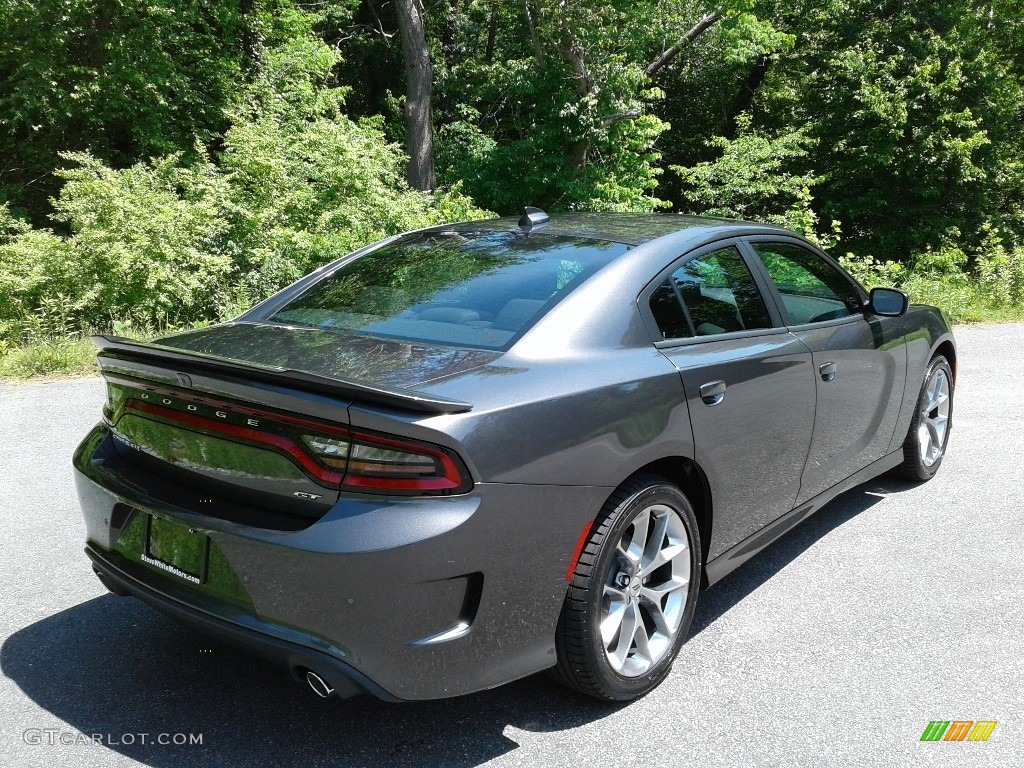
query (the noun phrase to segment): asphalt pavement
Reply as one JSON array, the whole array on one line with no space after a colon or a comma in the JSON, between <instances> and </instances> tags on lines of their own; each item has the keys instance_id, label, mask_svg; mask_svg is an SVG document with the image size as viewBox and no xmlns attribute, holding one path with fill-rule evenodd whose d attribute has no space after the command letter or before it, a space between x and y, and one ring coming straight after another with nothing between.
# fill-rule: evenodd
<instances>
[{"instance_id":1,"label":"asphalt pavement","mask_svg":"<svg viewBox=\"0 0 1024 768\"><path fill-rule=\"evenodd\" d=\"M937 478L919 487L884 477L845 494L707 592L699 600L691 636L666 683L646 698L624 707L585 700L538 675L485 693L439 702L395 705L371 699L321 702L284 671L192 634L135 600L108 595L90 571L69 461L78 441L98 419L104 388L98 379L2 386L0 395L0 766L96 766L495 766L1024 766L1024 485L1024 324L958 328L960 367L950 448ZM920 736L931 720L998 721L987 742L921 742Z\"/></svg>"}]
</instances>

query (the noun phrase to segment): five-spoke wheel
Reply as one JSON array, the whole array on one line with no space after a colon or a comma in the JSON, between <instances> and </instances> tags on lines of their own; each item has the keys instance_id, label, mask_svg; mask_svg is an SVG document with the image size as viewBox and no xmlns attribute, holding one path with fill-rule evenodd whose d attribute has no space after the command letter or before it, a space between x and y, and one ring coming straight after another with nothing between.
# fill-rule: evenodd
<instances>
[{"instance_id":1,"label":"five-spoke wheel","mask_svg":"<svg viewBox=\"0 0 1024 768\"><path fill-rule=\"evenodd\" d=\"M553 672L558 679L590 695L611 700L629 700L649 692L666 676L690 626L698 590L700 570L700 539L693 511L686 497L674 486L658 477L642 476L628 481L610 498L595 521L575 570L557 630L558 665Z\"/></svg>"},{"instance_id":2,"label":"five-spoke wheel","mask_svg":"<svg viewBox=\"0 0 1024 768\"><path fill-rule=\"evenodd\" d=\"M945 453L949 438L953 404L954 382L952 370L946 358L937 354L930 362L925 374L914 416L904 444L904 462L896 468L896 472L907 479L921 481L930 479L936 472Z\"/></svg>"},{"instance_id":3,"label":"five-spoke wheel","mask_svg":"<svg viewBox=\"0 0 1024 768\"><path fill-rule=\"evenodd\" d=\"M918 441L922 463L930 468L942 455L945 448L952 402L951 397L951 382L946 370L940 366L935 366L925 383L923 399L926 401L922 407L918 427Z\"/></svg>"},{"instance_id":4,"label":"five-spoke wheel","mask_svg":"<svg viewBox=\"0 0 1024 768\"><path fill-rule=\"evenodd\" d=\"M613 670L628 678L644 674L665 657L672 647L679 630L690 587L691 556L688 536L680 515L666 504L654 504L638 512L616 545L616 556L604 587L600 628L607 659Z\"/></svg>"}]
</instances>

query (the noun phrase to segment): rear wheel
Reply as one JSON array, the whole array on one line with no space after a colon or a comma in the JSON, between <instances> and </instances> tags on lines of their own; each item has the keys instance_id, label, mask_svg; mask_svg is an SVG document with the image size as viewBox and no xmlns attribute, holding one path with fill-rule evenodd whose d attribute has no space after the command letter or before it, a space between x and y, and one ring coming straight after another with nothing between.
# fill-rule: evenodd
<instances>
[{"instance_id":1,"label":"rear wheel","mask_svg":"<svg viewBox=\"0 0 1024 768\"><path fill-rule=\"evenodd\" d=\"M903 447L905 461L894 470L900 476L908 480L925 481L934 476L942 461L948 442L951 423L954 387L952 369L944 356L937 355L930 362L925 375L914 416Z\"/></svg>"},{"instance_id":2,"label":"rear wheel","mask_svg":"<svg viewBox=\"0 0 1024 768\"><path fill-rule=\"evenodd\" d=\"M584 693L601 699L624 701L642 696L657 686L668 673L688 631L694 611L699 586L701 549L697 525L691 505L679 489L660 478L644 475L627 482L606 503L594 523L575 570L558 625L556 639L558 666L552 671L556 679Z\"/></svg>"}]
</instances>

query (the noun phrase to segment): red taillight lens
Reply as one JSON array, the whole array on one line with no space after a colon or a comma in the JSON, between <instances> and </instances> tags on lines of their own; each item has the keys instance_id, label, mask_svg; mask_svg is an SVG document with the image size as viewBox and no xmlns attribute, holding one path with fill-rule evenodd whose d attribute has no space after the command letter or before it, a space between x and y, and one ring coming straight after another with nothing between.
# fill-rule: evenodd
<instances>
[{"instance_id":1,"label":"red taillight lens","mask_svg":"<svg viewBox=\"0 0 1024 768\"><path fill-rule=\"evenodd\" d=\"M104 417L113 428L122 410L133 410L150 416L187 425L199 430L261 445L289 456L319 483L327 487L411 495L464 493L471 489L472 482L463 462L452 452L440 446L388 435L353 431L343 425L332 425L244 406L244 410L222 402L152 389L135 398L124 398L123 408ZM160 403L146 402L151 392L158 393ZM199 413L200 406L209 413Z\"/></svg>"},{"instance_id":2,"label":"red taillight lens","mask_svg":"<svg viewBox=\"0 0 1024 768\"><path fill-rule=\"evenodd\" d=\"M306 434L302 436L303 444L322 462L328 466L346 470L340 487L413 493L462 492L471 486L467 473L459 461L440 447L367 433L352 433L350 441L341 438Z\"/></svg>"},{"instance_id":3,"label":"red taillight lens","mask_svg":"<svg viewBox=\"0 0 1024 768\"><path fill-rule=\"evenodd\" d=\"M471 482L465 469L455 457L441 447L368 433L353 432L348 468L341 487L412 493L457 493L469 490Z\"/></svg>"}]
</instances>

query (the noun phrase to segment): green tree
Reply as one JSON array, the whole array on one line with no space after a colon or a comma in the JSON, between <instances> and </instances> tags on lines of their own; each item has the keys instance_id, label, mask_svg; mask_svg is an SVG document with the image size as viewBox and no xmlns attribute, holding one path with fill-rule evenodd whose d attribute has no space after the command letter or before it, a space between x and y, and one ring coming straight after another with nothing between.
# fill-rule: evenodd
<instances>
[{"instance_id":1,"label":"green tree","mask_svg":"<svg viewBox=\"0 0 1024 768\"><path fill-rule=\"evenodd\" d=\"M817 215L812 208L811 188L820 183L821 179L810 172L795 172L815 142L801 129L794 129L772 137L753 131L749 115L741 114L735 120L737 134L731 139L724 136L715 137L707 143L721 153L715 160L702 162L690 167L673 166L672 171L679 175L684 184L683 199L689 209L706 215L758 220L779 224L800 231L823 247L829 247L837 241L838 223L833 221L832 232L819 232Z\"/></svg>"},{"instance_id":2,"label":"green tree","mask_svg":"<svg viewBox=\"0 0 1024 768\"><path fill-rule=\"evenodd\" d=\"M1020 70L1010 54L1011 27L1021 19L1019 1L998 4L946 3L907 4L893 0L845 0L827 3L762 3L763 9L779 27L796 33L797 43L769 72L754 114L763 127L803 126L815 141L805 164L823 178L816 191L821 212L827 217L841 220L847 245L858 252L908 261L912 255L954 240L968 250L981 246L985 225L995 218L1006 223L1020 197L1019 165L1014 168L1011 159L1020 157L1019 125L1022 98Z\"/></svg>"},{"instance_id":3,"label":"green tree","mask_svg":"<svg viewBox=\"0 0 1024 768\"><path fill-rule=\"evenodd\" d=\"M457 190L429 194L411 189L405 181L405 158L399 146L387 140L379 119L354 121L342 114L345 90L332 85L337 53L312 34L314 18L298 17L287 22L291 31L277 44L262 47L260 68L229 113L230 124L214 153L199 144L188 153L178 152L117 169L88 153L62 154L64 185L54 203L53 219L68 235L31 227L0 206L0 336L17 341L39 316L58 319L60 328L72 331L107 327L119 319L155 326L180 325L215 319L263 298L298 277L365 244L391 234L454 219L468 219L487 215Z\"/></svg>"},{"instance_id":4,"label":"green tree","mask_svg":"<svg viewBox=\"0 0 1024 768\"><path fill-rule=\"evenodd\" d=\"M752 16L749 3L738 0L712 7L690 0L590 3L578 0L532 0L519 4L473 2L459 24L439 79L439 167L443 178L464 180L466 190L489 207L508 212L527 202L548 207L647 211L665 205L655 192L661 172L660 138L669 128L657 109L665 91L659 86L666 71L682 58L689 59L697 43L713 33L731 41L726 47L746 46L752 37L772 38L772 30Z\"/></svg>"},{"instance_id":5,"label":"green tree","mask_svg":"<svg viewBox=\"0 0 1024 768\"><path fill-rule=\"evenodd\" d=\"M115 0L11 0L0 4L0 201L7 200L41 224L48 210L47 199L56 193L62 181L51 172L60 165L59 152L86 150L116 166L127 166L145 157L191 149L195 139L211 144L227 126L224 109L234 98L250 62L255 40L250 17L254 0L148 0L144 3Z\"/></svg>"}]
</instances>

